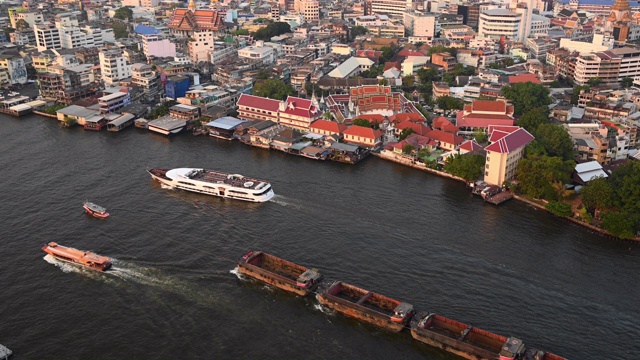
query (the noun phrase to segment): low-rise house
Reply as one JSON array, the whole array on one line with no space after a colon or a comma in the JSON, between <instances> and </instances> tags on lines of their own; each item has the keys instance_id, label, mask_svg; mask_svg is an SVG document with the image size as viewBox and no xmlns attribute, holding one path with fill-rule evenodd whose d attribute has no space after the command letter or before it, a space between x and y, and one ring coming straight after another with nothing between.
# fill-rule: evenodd
<instances>
[{"instance_id":1,"label":"low-rise house","mask_svg":"<svg viewBox=\"0 0 640 360\"><path fill-rule=\"evenodd\" d=\"M328 76L334 78L347 78L358 75L362 72L370 69L374 62L368 58L362 57L351 57L345 61L333 70L328 73Z\"/></svg>"},{"instance_id":2,"label":"low-rise house","mask_svg":"<svg viewBox=\"0 0 640 360\"><path fill-rule=\"evenodd\" d=\"M234 139L234 135L238 126L247 122L233 117L227 116L212 121L206 124L209 131L209 135L215 137L230 140Z\"/></svg>"},{"instance_id":3,"label":"low-rise house","mask_svg":"<svg viewBox=\"0 0 640 360\"><path fill-rule=\"evenodd\" d=\"M584 185L590 181L597 178L607 178L608 174L604 171L602 165L596 161L591 161L589 162L581 163L576 165L574 171L572 175L572 179L580 185Z\"/></svg>"},{"instance_id":4,"label":"low-rise house","mask_svg":"<svg viewBox=\"0 0 640 360\"><path fill-rule=\"evenodd\" d=\"M326 135L341 135L343 131L347 129L347 125L332 121L320 119L315 121L311 124L309 131L319 134Z\"/></svg>"},{"instance_id":5,"label":"low-rise house","mask_svg":"<svg viewBox=\"0 0 640 360\"><path fill-rule=\"evenodd\" d=\"M58 120L62 122L74 122L84 127L87 122L87 119L97 116L101 113L97 110L91 109L85 107L74 105L69 106L61 109L56 112Z\"/></svg>"},{"instance_id":6,"label":"low-rise house","mask_svg":"<svg viewBox=\"0 0 640 360\"><path fill-rule=\"evenodd\" d=\"M464 110L459 111L456 117L456 125L460 130L459 135L472 135L475 131L480 130L486 133L490 125L503 126L513 126L515 122L513 115L513 106L509 105L504 101L475 100L470 104L464 106Z\"/></svg>"},{"instance_id":7,"label":"low-rise house","mask_svg":"<svg viewBox=\"0 0 640 360\"><path fill-rule=\"evenodd\" d=\"M438 147L443 150L450 151L454 150L461 144L466 140L463 137L455 134L446 132L439 130L430 130L426 135L426 136L435 140L439 142Z\"/></svg>"},{"instance_id":8,"label":"low-rise house","mask_svg":"<svg viewBox=\"0 0 640 360\"><path fill-rule=\"evenodd\" d=\"M362 146L373 149L378 148L382 143L383 137L383 133L379 130L375 130L371 128L356 125L352 125L343 132L344 138L344 142Z\"/></svg>"},{"instance_id":9,"label":"low-rise house","mask_svg":"<svg viewBox=\"0 0 640 360\"><path fill-rule=\"evenodd\" d=\"M272 138L270 144L272 148L282 151L288 152L291 147L302 139L304 135L303 133L295 129L289 128L285 128Z\"/></svg>"}]
</instances>

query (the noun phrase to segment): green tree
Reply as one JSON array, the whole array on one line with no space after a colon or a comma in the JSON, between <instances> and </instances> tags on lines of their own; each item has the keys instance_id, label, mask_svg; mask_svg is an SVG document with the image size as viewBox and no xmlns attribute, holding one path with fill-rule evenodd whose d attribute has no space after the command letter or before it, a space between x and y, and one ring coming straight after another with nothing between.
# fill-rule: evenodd
<instances>
[{"instance_id":1,"label":"green tree","mask_svg":"<svg viewBox=\"0 0 640 360\"><path fill-rule=\"evenodd\" d=\"M374 65L369 68L369 69L362 72L358 75L364 78L378 78L376 77L382 75L383 65Z\"/></svg>"},{"instance_id":2,"label":"green tree","mask_svg":"<svg viewBox=\"0 0 640 360\"><path fill-rule=\"evenodd\" d=\"M445 52L449 53L453 56L455 57L457 53L457 49L448 47L441 45L437 45L429 48L428 53L429 55L433 55L435 53L440 53Z\"/></svg>"},{"instance_id":3,"label":"green tree","mask_svg":"<svg viewBox=\"0 0 640 360\"><path fill-rule=\"evenodd\" d=\"M124 20L132 20L133 18L133 11L130 7L126 6L120 8L115 11L114 18Z\"/></svg>"},{"instance_id":4,"label":"green tree","mask_svg":"<svg viewBox=\"0 0 640 360\"><path fill-rule=\"evenodd\" d=\"M30 29L30 26L28 22L23 19L20 19L16 21L16 30L25 30Z\"/></svg>"},{"instance_id":5,"label":"green tree","mask_svg":"<svg viewBox=\"0 0 640 360\"><path fill-rule=\"evenodd\" d=\"M358 36L367 34L368 33L368 29L362 26L357 25L350 29L351 38L354 39Z\"/></svg>"},{"instance_id":6,"label":"green tree","mask_svg":"<svg viewBox=\"0 0 640 360\"><path fill-rule=\"evenodd\" d=\"M437 99L436 102L440 109L446 110L461 109L464 107L464 101L450 96L442 96Z\"/></svg>"},{"instance_id":7,"label":"green tree","mask_svg":"<svg viewBox=\"0 0 640 360\"><path fill-rule=\"evenodd\" d=\"M412 75L409 75L402 77L402 84L403 88L410 89L411 89L414 87L415 83L415 77Z\"/></svg>"},{"instance_id":8,"label":"green tree","mask_svg":"<svg viewBox=\"0 0 640 360\"><path fill-rule=\"evenodd\" d=\"M484 172L485 160L485 156L476 154L467 154L463 155L457 154L448 158L444 170L452 175L460 177L468 181L474 181L480 178Z\"/></svg>"},{"instance_id":9,"label":"green tree","mask_svg":"<svg viewBox=\"0 0 640 360\"><path fill-rule=\"evenodd\" d=\"M406 128L402 130L400 134L399 139L402 140L406 139L409 135L413 133L413 129L411 128Z\"/></svg>"},{"instance_id":10,"label":"green tree","mask_svg":"<svg viewBox=\"0 0 640 360\"><path fill-rule=\"evenodd\" d=\"M630 239L634 237L638 230L638 216L635 214L624 212L609 212L603 215L601 224L603 228L613 235L625 239Z\"/></svg>"},{"instance_id":11,"label":"green tree","mask_svg":"<svg viewBox=\"0 0 640 360\"><path fill-rule=\"evenodd\" d=\"M477 143L484 143L486 142L488 138L486 133L481 129L478 129L474 131L473 136Z\"/></svg>"},{"instance_id":12,"label":"green tree","mask_svg":"<svg viewBox=\"0 0 640 360\"><path fill-rule=\"evenodd\" d=\"M633 78L627 77L626 77L621 80L621 86L626 89L632 86L633 86Z\"/></svg>"},{"instance_id":13,"label":"green tree","mask_svg":"<svg viewBox=\"0 0 640 360\"><path fill-rule=\"evenodd\" d=\"M128 36L129 33L127 27L124 23L118 21L114 21L111 26L114 32L114 36L116 39L129 37Z\"/></svg>"},{"instance_id":14,"label":"green tree","mask_svg":"<svg viewBox=\"0 0 640 360\"><path fill-rule=\"evenodd\" d=\"M270 78L271 76L271 75L270 71L264 69L259 71L255 78L258 80L265 80Z\"/></svg>"},{"instance_id":15,"label":"green tree","mask_svg":"<svg viewBox=\"0 0 640 360\"><path fill-rule=\"evenodd\" d=\"M236 29L238 30L234 30L231 32L233 36L248 35L249 35L249 31L246 29Z\"/></svg>"},{"instance_id":16,"label":"green tree","mask_svg":"<svg viewBox=\"0 0 640 360\"><path fill-rule=\"evenodd\" d=\"M255 32L253 34L254 39L258 40L269 41L272 37L281 35L282 34L291 32L291 28L289 24L284 22L275 22L270 24L263 28L259 29Z\"/></svg>"},{"instance_id":17,"label":"green tree","mask_svg":"<svg viewBox=\"0 0 640 360\"><path fill-rule=\"evenodd\" d=\"M557 80L555 80L553 81L549 84L550 89L551 88L561 88L562 86L562 84Z\"/></svg>"},{"instance_id":18,"label":"green tree","mask_svg":"<svg viewBox=\"0 0 640 360\"><path fill-rule=\"evenodd\" d=\"M530 144L526 146L525 151L525 157L529 158L538 157L542 156L547 155L546 151L542 145L536 140L533 140L533 141L529 143Z\"/></svg>"},{"instance_id":19,"label":"green tree","mask_svg":"<svg viewBox=\"0 0 640 360\"><path fill-rule=\"evenodd\" d=\"M257 96L266 97L273 99L280 100L285 100L287 97L295 94L295 90L293 88L290 84L285 84L282 80L278 79L267 79L267 80L256 82L253 88L253 94Z\"/></svg>"},{"instance_id":20,"label":"green tree","mask_svg":"<svg viewBox=\"0 0 640 360\"><path fill-rule=\"evenodd\" d=\"M534 134L539 126L543 124L549 124L550 122L548 116L548 108L544 107L530 110L524 113L517 121L517 125L524 128L531 133Z\"/></svg>"},{"instance_id":21,"label":"green tree","mask_svg":"<svg viewBox=\"0 0 640 360\"><path fill-rule=\"evenodd\" d=\"M505 98L511 100L514 106L514 112L515 116L519 116L531 110L542 107L546 107L553 102L549 95L549 90L544 86L540 84L535 84L531 82L526 82L524 83L518 83L511 86L506 86L502 87L502 91Z\"/></svg>"},{"instance_id":22,"label":"green tree","mask_svg":"<svg viewBox=\"0 0 640 360\"><path fill-rule=\"evenodd\" d=\"M408 155L412 153L415 149L415 147L410 144L405 144L402 149L402 151L403 153Z\"/></svg>"},{"instance_id":23,"label":"green tree","mask_svg":"<svg viewBox=\"0 0 640 360\"><path fill-rule=\"evenodd\" d=\"M602 83L602 79L599 77L593 77L595 78L590 78L587 82L588 85L594 87L595 87L601 84Z\"/></svg>"},{"instance_id":24,"label":"green tree","mask_svg":"<svg viewBox=\"0 0 640 360\"><path fill-rule=\"evenodd\" d=\"M389 61L394 57L396 52L389 46L385 46L379 49L383 52L379 58L379 63L383 64L388 61Z\"/></svg>"},{"instance_id":25,"label":"green tree","mask_svg":"<svg viewBox=\"0 0 640 360\"><path fill-rule=\"evenodd\" d=\"M561 126L552 124L540 124L537 128L534 134L538 142L542 145L549 156L557 156L562 158L565 160L569 160L573 159L574 148L572 139L568 132Z\"/></svg>"},{"instance_id":26,"label":"green tree","mask_svg":"<svg viewBox=\"0 0 640 360\"><path fill-rule=\"evenodd\" d=\"M333 118L333 117L332 113L327 111L323 113L322 118L326 120L332 120Z\"/></svg>"},{"instance_id":27,"label":"green tree","mask_svg":"<svg viewBox=\"0 0 640 360\"><path fill-rule=\"evenodd\" d=\"M438 70L434 68L430 68L426 69L422 68L422 69L417 70L417 75L421 83L425 83L434 81L438 79L439 75L439 74Z\"/></svg>"},{"instance_id":28,"label":"green tree","mask_svg":"<svg viewBox=\"0 0 640 360\"><path fill-rule=\"evenodd\" d=\"M354 125L371 128L372 126L371 122L370 121L365 119L357 118L352 121L352 125Z\"/></svg>"},{"instance_id":29,"label":"green tree","mask_svg":"<svg viewBox=\"0 0 640 360\"><path fill-rule=\"evenodd\" d=\"M619 167L611 174L610 181L615 193L614 202L615 205L621 208L634 213L640 213L640 162L636 161L631 161Z\"/></svg>"},{"instance_id":30,"label":"green tree","mask_svg":"<svg viewBox=\"0 0 640 360\"><path fill-rule=\"evenodd\" d=\"M543 198L549 200L557 200L559 199L563 184L567 183L570 179L570 174L574 166L574 162L570 161L564 161L559 157L539 156L541 157L522 158L518 164L516 170L516 174L517 178L520 182L520 190L525 194L534 198Z\"/></svg>"},{"instance_id":31,"label":"green tree","mask_svg":"<svg viewBox=\"0 0 640 360\"><path fill-rule=\"evenodd\" d=\"M613 205L614 190L607 178L601 177L589 181L580 191L583 205L587 208L592 209L602 209L607 208Z\"/></svg>"},{"instance_id":32,"label":"green tree","mask_svg":"<svg viewBox=\"0 0 640 360\"><path fill-rule=\"evenodd\" d=\"M572 212L571 205L567 203L555 201L551 201L545 205L545 208L554 215L560 217L568 217L572 215Z\"/></svg>"}]
</instances>

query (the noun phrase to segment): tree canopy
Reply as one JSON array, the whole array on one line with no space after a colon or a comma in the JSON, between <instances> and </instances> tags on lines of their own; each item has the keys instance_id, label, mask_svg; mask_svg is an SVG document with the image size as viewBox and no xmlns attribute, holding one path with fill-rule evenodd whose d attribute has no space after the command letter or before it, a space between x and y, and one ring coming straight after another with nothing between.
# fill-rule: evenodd
<instances>
[{"instance_id":1,"label":"tree canopy","mask_svg":"<svg viewBox=\"0 0 640 360\"><path fill-rule=\"evenodd\" d=\"M623 209L638 213L640 213L640 162L636 161L631 161L619 167L611 174L610 181L615 194L614 200L614 204Z\"/></svg>"},{"instance_id":2,"label":"tree canopy","mask_svg":"<svg viewBox=\"0 0 640 360\"><path fill-rule=\"evenodd\" d=\"M125 20L132 20L133 18L133 10L129 7L125 6L120 8L115 11L115 13L113 17L118 19Z\"/></svg>"},{"instance_id":3,"label":"tree canopy","mask_svg":"<svg viewBox=\"0 0 640 360\"><path fill-rule=\"evenodd\" d=\"M599 77L593 77L595 78L590 78L587 82L587 84L593 87L600 85L602 83L602 79Z\"/></svg>"},{"instance_id":4,"label":"tree canopy","mask_svg":"<svg viewBox=\"0 0 640 360\"><path fill-rule=\"evenodd\" d=\"M253 34L254 39L258 40L269 41L272 37L281 35L282 34L291 32L291 28L289 24L284 22L275 22L271 23L265 27L259 29L255 32Z\"/></svg>"},{"instance_id":5,"label":"tree canopy","mask_svg":"<svg viewBox=\"0 0 640 360\"><path fill-rule=\"evenodd\" d=\"M603 228L613 235L625 239L632 239L640 228L639 225L640 221L637 213L635 213L624 211L619 212L611 211L613 212L608 212L603 215L601 224Z\"/></svg>"},{"instance_id":6,"label":"tree canopy","mask_svg":"<svg viewBox=\"0 0 640 360\"><path fill-rule=\"evenodd\" d=\"M114 21L111 26L114 32L114 36L116 39L129 37L128 36L129 32L128 31L127 25L119 21Z\"/></svg>"},{"instance_id":7,"label":"tree canopy","mask_svg":"<svg viewBox=\"0 0 640 360\"><path fill-rule=\"evenodd\" d=\"M372 126L371 122L370 121L365 119L357 118L352 121L352 125L354 125L371 128Z\"/></svg>"},{"instance_id":8,"label":"tree canopy","mask_svg":"<svg viewBox=\"0 0 640 360\"><path fill-rule=\"evenodd\" d=\"M610 207L613 203L614 190L607 178L600 177L589 181L580 191L583 205L590 209L601 209Z\"/></svg>"},{"instance_id":9,"label":"tree canopy","mask_svg":"<svg viewBox=\"0 0 640 360\"><path fill-rule=\"evenodd\" d=\"M531 82L527 82L523 83L518 83L511 86L506 86L502 87L502 91L505 98L511 100L514 106L514 112L515 116L519 116L531 110L542 107L547 107L552 101L549 95L549 90L544 86L540 84L535 84Z\"/></svg>"},{"instance_id":10,"label":"tree canopy","mask_svg":"<svg viewBox=\"0 0 640 360\"><path fill-rule=\"evenodd\" d=\"M539 156L521 159L516 168L516 174L517 178L520 182L520 188L521 192L534 198L543 198L549 200L558 200L563 189L563 185L570 180L570 174L574 166L574 161L563 161L561 157Z\"/></svg>"},{"instance_id":11,"label":"tree canopy","mask_svg":"<svg viewBox=\"0 0 640 360\"><path fill-rule=\"evenodd\" d=\"M573 89L571 100L571 104L576 105L578 104L580 92L581 90L590 91L590 86L586 85L577 85L579 86L575 86Z\"/></svg>"},{"instance_id":12,"label":"tree canopy","mask_svg":"<svg viewBox=\"0 0 640 360\"><path fill-rule=\"evenodd\" d=\"M465 66L459 63L455 65L453 70L443 74L442 79L445 82L450 86L454 85L457 76L471 76L476 74L476 68L471 66Z\"/></svg>"},{"instance_id":13,"label":"tree canopy","mask_svg":"<svg viewBox=\"0 0 640 360\"><path fill-rule=\"evenodd\" d=\"M574 152L573 140L566 130L562 126L551 124L540 124L537 128L533 135L535 136L538 142L542 145L549 156L558 156L565 160L572 160Z\"/></svg>"},{"instance_id":14,"label":"tree canopy","mask_svg":"<svg viewBox=\"0 0 640 360\"><path fill-rule=\"evenodd\" d=\"M357 25L352 28L351 27L350 33L353 39L354 39L358 36L366 34L368 31L368 29L362 26L358 25Z\"/></svg>"},{"instance_id":15,"label":"tree canopy","mask_svg":"<svg viewBox=\"0 0 640 360\"><path fill-rule=\"evenodd\" d=\"M411 128L406 128L402 130L400 134L399 139L402 140L406 139L406 137L413 133L413 129Z\"/></svg>"},{"instance_id":16,"label":"tree canopy","mask_svg":"<svg viewBox=\"0 0 640 360\"><path fill-rule=\"evenodd\" d=\"M457 49L444 46L445 45L437 45L429 48L428 53L429 55L433 55L435 53L440 53L445 52L449 53L453 56L455 57L457 53Z\"/></svg>"},{"instance_id":17,"label":"tree canopy","mask_svg":"<svg viewBox=\"0 0 640 360\"><path fill-rule=\"evenodd\" d=\"M526 112L518 119L517 124L518 126L522 127L534 135L539 125L546 124L550 123L548 116L548 108L544 107L542 108L537 108Z\"/></svg>"},{"instance_id":18,"label":"tree canopy","mask_svg":"<svg viewBox=\"0 0 640 360\"><path fill-rule=\"evenodd\" d=\"M476 154L467 154L463 155L457 154L452 157L448 157L444 170L452 175L460 177L468 181L474 181L480 178L484 172L485 160L485 156Z\"/></svg>"},{"instance_id":19,"label":"tree canopy","mask_svg":"<svg viewBox=\"0 0 640 360\"><path fill-rule=\"evenodd\" d=\"M621 80L621 86L624 88L628 88L632 86L633 86L633 78L627 77L626 77Z\"/></svg>"},{"instance_id":20,"label":"tree canopy","mask_svg":"<svg viewBox=\"0 0 640 360\"><path fill-rule=\"evenodd\" d=\"M293 88L290 84L285 84L282 80L278 79L267 79L267 80L256 82L253 88L254 95L279 100L285 100L288 96L296 94Z\"/></svg>"},{"instance_id":21,"label":"tree canopy","mask_svg":"<svg viewBox=\"0 0 640 360\"><path fill-rule=\"evenodd\" d=\"M30 28L30 26L28 22L26 20L22 19L18 19L16 22L16 30L26 30Z\"/></svg>"},{"instance_id":22,"label":"tree canopy","mask_svg":"<svg viewBox=\"0 0 640 360\"><path fill-rule=\"evenodd\" d=\"M555 201L550 201L550 202L546 204L545 208L554 215L560 217L567 217L572 215L572 212L571 205L567 203Z\"/></svg>"},{"instance_id":23,"label":"tree canopy","mask_svg":"<svg viewBox=\"0 0 640 360\"><path fill-rule=\"evenodd\" d=\"M437 99L436 102L439 108L444 110L463 109L464 105L464 101L460 99L449 96L442 96Z\"/></svg>"}]
</instances>

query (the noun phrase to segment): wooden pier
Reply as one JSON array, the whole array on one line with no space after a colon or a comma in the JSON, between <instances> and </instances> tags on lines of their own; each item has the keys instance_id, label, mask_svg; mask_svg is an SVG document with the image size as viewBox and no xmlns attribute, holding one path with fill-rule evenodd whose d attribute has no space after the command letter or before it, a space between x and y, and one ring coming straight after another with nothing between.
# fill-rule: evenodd
<instances>
[{"instance_id":1,"label":"wooden pier","mask_svg":"<svg viewBox=\"0 0 640 360\"><path fill-rule=\"evenodd\" d=\"M492 196L484 198L485 201L495 205L499 205L513 198L514 196L509 189L498 193Z\"/></svg>"},{"instance_id":2,"label":"wooden pier","mask_svg":"<svg viewBox=\"0 0 640 360\"><path fill-rule=\"evenodd\" d=\"M0 345L0 359L5 360L9 358L12 354L12 351L5 346L1 344Z\"/></svg>"}]
</instances>

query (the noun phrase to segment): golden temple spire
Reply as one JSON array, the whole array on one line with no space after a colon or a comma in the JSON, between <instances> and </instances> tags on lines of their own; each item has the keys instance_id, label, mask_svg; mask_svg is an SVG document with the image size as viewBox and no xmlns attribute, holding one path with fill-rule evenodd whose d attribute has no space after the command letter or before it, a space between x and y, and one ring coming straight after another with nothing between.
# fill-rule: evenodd
<instances>
[{"instance_id":1,"label":"golden temple spire","mask_svg":"<svg viewBox=\"0 0 640 360\"><path fill-rule=\"evenodd\" d=\"M196 10L196 5L194 0L190 0L188 7L188 9L192 11L192 12Z\"/></svg>"},{"instance_id":2,"label":"golden temple spire","mask_svg":"<svg viewBox=\"0 0 640 360\"><path fill-rule=\"evenodd\" d=\"M614 4L611 9L613 10L624 11L629 11L632 9L631 8L627 0L617 0Z\"/></svg>"}]
</instances>

